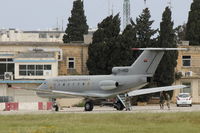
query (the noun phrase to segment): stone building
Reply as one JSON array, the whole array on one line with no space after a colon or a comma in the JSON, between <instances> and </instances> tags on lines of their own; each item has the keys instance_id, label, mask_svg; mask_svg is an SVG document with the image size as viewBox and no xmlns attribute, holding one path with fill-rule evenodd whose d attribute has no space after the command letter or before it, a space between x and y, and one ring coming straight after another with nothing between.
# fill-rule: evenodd
<instances>
[{"instance_id":1,"label":"stone building","mask_svg":"<svg viewBox=\"0 0 200 133\"><path fill-rule=\"evenodd\" d=\"M59 62L59 75L77 75L88 74L87 65L86 67L86 62L88 58L88 44L80 43L70 43L66 45L60 45L60 49L62 49L63 58L61 62Z\"/></svg>"},{"instance_id":2,"label":"stone building","mask_svg":"<svg viewBox=\"0 0 200 133\"><path fill-rule=\"evenodd\" d=\"M186 51L179 51L178 60L177 60L176 75L182 78L176 80L174 84L182 84L187 86L189 87L179 90L175 90L174 93L174 98L173 98L175 101L175 97L181 92L184 92L189 93L192 95L192 99L193 103L200 103L200 47L198 46L181 45L180 48L187 48L190 50Z\"/></svg>"},{"instance_id":3,"label":"stone building","mask_svg":"<svg viewBox=\"0 0 200 133\"><path fill-rule=\"evenodd\" d=\"M13 89L8 86L12 86L30 88L37 88L46 78L53 77L61 75L82 74L87 74L86 62L88 57L87 52L88 45L81 43L66 44L55 42L0 42L0 102L6 102L10 101L19 102L35 102L48 101L50 100L38 97L34 91L30 91L18 89Z\"/></svg>"},{"instance_id":4,"label":"stone building","mask_svg":"<svg viewBox=\"0 0 200 133\"><path fill-rule=\"evenodd\" d=\"M65 32L56 28L56 29L43 30L39 30L25 31L12 28L8 29L0 29L0 42L58 42L62 43L63 41L63 36L65 33ZM89 29L88 34L84 35L84 44L90 44L92 42L92 38L93 34L96 30L97 29Z\"/></svg>"},{"instance_id":5,"label":"stone building","mask_svg":"<svg viewBox=\"0 0 200 133\"><path fill-rule=\"evenodd\" d=\"M62 42L63 34L64 36L64 31L61 31L57 29L45 30L41 31L41 30L28 31L24 31L15 29L10 28L12 29L1 29L0 32L0 41L2 42L6 42L10 41L15 42L19 41L20 42Z\"/></svg>"}]
</instances>

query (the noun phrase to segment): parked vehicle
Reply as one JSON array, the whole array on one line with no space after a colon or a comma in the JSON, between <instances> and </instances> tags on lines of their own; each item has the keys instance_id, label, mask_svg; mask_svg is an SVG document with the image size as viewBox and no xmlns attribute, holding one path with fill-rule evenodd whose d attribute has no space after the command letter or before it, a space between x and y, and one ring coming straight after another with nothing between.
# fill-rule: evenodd
<instances>
[{"instance_id":1,"label":"parked vehicle","mask_svg":"<svg viewBox=\"0 0 200 133\"><path fill-rule=\"evenodd\" d=\"M176 98L177 100L176 101L177 107L182 106L192 106L192 98L190 94L191 93L179 93L179 94Z\"/></svg>"}]
</instances>

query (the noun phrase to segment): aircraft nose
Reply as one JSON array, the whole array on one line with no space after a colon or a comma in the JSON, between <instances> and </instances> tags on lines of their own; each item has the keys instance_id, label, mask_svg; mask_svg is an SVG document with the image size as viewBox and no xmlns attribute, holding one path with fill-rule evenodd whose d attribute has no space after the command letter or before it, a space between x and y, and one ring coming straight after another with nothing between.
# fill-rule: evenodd
<instances>
[{"instance_id":1,"label":"aircraft nose","mask_svg":"<svg viewBox=\"0 0 200 133\"><path fill-rule=\"evenodd\" d=\"M48 89L48 87L47 82L42 83L37 89L40 90L44 90Z\"/></svg>"}]
</instances>

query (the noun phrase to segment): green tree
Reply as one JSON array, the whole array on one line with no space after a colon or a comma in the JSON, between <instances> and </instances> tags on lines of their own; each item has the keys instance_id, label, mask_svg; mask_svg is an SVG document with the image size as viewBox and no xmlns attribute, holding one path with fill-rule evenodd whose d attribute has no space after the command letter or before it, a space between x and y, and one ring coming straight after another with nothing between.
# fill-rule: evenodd
<instances>
[{"instance_id":1,"label":"green tree","mask_svg":"<svg viewBox=\"0 0 200 133\"><path fill-rule=\"evenodd\" d=\"M186 39L190 41L190 45L200 45L200 0L193 0L193 3L191 5L191 11L189 12L188 23L187 21L186 32Z\"/></svg>"},{"instance_id":2,"label":"green tree","mask_svg":"<svg viewBox=\"0 0 200 133\"><path fill-rule=\"evenodd\" d=\"M112 58L111 54L112 55L114 49L112 49L112 45L114 45L116 41L117 42L120 30L120 22L119 15L114 16L114 17L111 15L104 19L102 22L98 24L98 28L96 32L93 35L93 39L92 44L89 45L88 51L88 55L87 66L90 74L94 75L99 74L109 74L111 71L112 64L110 60ZM118 44L119 43L115 44L118 45Z\"/></svg>"},{"instance_id":3,"label":"green tree","mask_svg":"<svg viewBox=\"0 0 200 133\"><path fill-rule=\"evenodd\" d=\"M157 31L157 30L152 29L151 26L152 25L154 21L149 19L151 18L150 12L148 8L145 8L142 13L139 17L140 18L136 18L136 28L137 34L138 46L141 47L152 47L152 40L153 40L152 38L155 34Z\"/></svg>"},{"instance_id":4,"label":"green tree","mask_svg":"<svg viewBox=\"0 0 200 133\"><path fill-rule=\"evenodd\" d=\"M186 35L186 24L185 23L182 25L180 25L175 28L176 39L177 43L181 41L185 40L185 35L186 37L185 33Z\"/></svg>"},{"instance_id":5,"label":"green tree","mask_svg":"<svg viewBox=\"0 0 200 133\"><path fill-rule=\"evenodd\" d=\"M86 17L84 14L83 3L83 1L79 0L75 0L73 3L73 8L71 12L71 17L69 17L67 27L65 31L65 33L63 37L63 41L64 43L68 43L72 41L82 41L84 40L83 35L88 33L88 28Z\"/></svg>"},{"instance_id":6,"label":"green tree","mask_svg":"<svg viewBox=\"0 0 200 133\"><path fill-rule=\"evenodd\" d=\"M90 74L110 74L113 67L116 66L126 66L132 64L134 60L133 53L130 49L136 45L136 31L134 27L136 26L132 25L128 25L125 29L122 34L119 34L120 30L120 20L119 15L114 16L114 17L111 15L103 20L99 25L98 23L98 30L94 33L93 38L93 42L89 46L89 52L88 50L89 57L87 63L87 64Z\"/></svg>"},{"instance_id":7,"label":"green tree","mask_svg":"<svg viewBox=\"0 0 200 133\"><path fill-rule=\"evenodd\" d=\"M135 48L137 45L136 31L134 26L130 24L131 25L127 25L123 32L118 37L114 44L113 46L112 44L112 49L113 49L110 61L111 65L112 63L111 67L120 66L130 66L135 60L135 52L132 51L131 48Z\"/></svg>"},{"instance_id":8,"label":"green tree","mask_svg":"<svg viewBox=\"0 0 200 133\"><path fill-rule=\"evenodd\" d=\"M174 76L175 78L174 71L177 64L177 62L176 61L178 56L178 52L176 51L165 51L165 53L157 69L156 73L153 80L157 82L157 86L166 86L171 85L174 81ZM162 17L162 21L160 24L160 28L158 40L158 47L173 48L175 48L176 47L175 32L173 28L173 23L171 19L171 11L169 7L166 7L164 12L163 13Z\"/></svg>"}]
</instances>

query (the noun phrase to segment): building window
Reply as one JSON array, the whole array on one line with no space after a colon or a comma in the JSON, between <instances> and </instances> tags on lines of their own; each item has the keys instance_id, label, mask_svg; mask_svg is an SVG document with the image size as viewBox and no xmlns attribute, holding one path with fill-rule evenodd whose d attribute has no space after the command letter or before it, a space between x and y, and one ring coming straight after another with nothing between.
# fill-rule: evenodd
<instances>
[{"instance_id":1,"label":"building window","mask_svg":"<svg viewBox=\"0 0 200 133\"><path fill-rule=\"evenodd\" d=\"M39 38L47 38L47 34L45 33L40 33L39 36Z\"/></svg>"},{"instance_id":2,"label":"building window","mask_svg":"<svg viewBox=\"0 0 200 133\"><path fill-rule=\"evenodd\" d=\"M186 88L181 89L181 93L190 93L191 94L192 93L191 84L190 82L185 82L181 84L187 86Z\"/></svg>"},{"instance_id":3,"label":"building window","mask_svg":"<svg viewBox=\"0 0 200 133\"><path fill-rule=\"evenodd\" d=\"M68 60L68 69L75 69L75 58L71 57L69 57Z\"/></svg>"},{"instance_id":4,"label":"building window","mask_svg":"<svg viewBox=\"0 0 200 133\"><path fill-rule=\"evenodd\" d=\"M15 101L14 100L13 97L9 96L0 96L0 103L11 102Z\"/></svg>"},{"instance_id":5,"label":"building window","mask_svg":"<svg viewBox=\"0 0 200 133\"><path fill-rule=\"evenodd\" d=\"M182 62L183 64L181 65L186 66L191 66L191 56L182 56Z\"/></svg>"},{"instance_id":6,"label":"building window","mask_svg":"<svg viewBox=\"0 0 200 133\"><path fill-rule=\"evenodd\" d=\"M40 76L44 76L43 75L44 66L42 65L36 65L36 75Z\"/></svg>"},{"instance_id":7,"label":"building window","mask_svg":"<svg viewBox=\"0 0 200 133\"><path fill-rule=\"evenodd\" d=\"M22 76L44 76L44 71L49 70L47 71L51 71L51 65L19 65L19 75Z\"/></svg>"},{"instance_id":8,"label":"building window","mask_svg":"<svg viewBox=\"0 0 200 133\"><path fill-rule=\"evenodd\" d=\"M0 79L4 79L4 76L5 72L12 72L14 75L14 66L15 66L12 58L0 58Z\"/></svg>"}]
</instances>

